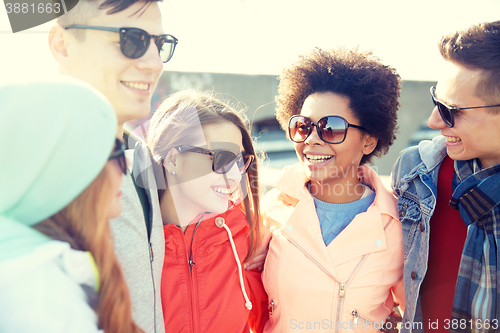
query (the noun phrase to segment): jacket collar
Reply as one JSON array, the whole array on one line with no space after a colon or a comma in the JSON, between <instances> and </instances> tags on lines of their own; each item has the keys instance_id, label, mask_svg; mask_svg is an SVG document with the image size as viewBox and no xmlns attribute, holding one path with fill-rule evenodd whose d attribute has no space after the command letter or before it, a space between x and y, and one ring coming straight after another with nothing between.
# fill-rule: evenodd
<instances>
[{"instance_id":1,"label":"jacket collar","mask_svg":"<svg viewBox=\"0 0 500 333\"><path fill-rule=\"evenodd\" d=\"M393 194L386 189L377 173L371 168L368 166L364 165L359 167L358 173L361 177L360 179L365 183L370 184L376 192L376 196L374 201L374 205L379 209L380 213L389 215L397 220L399 215Z\"/></svg>"},{"instance_id":2,"label":"jacket collar","mask_svg":"<svg viewBox=\"0 0 500 333\"><path fill-rule=\"evenodd\" d=\"M235 204L231 202L229 207L225 212L218 214L206 212L199 214L191 221L186 229L187 230L190 228L196 228L196 225L200 224L202 228L217 226L216 221L219 218L223 218L226 224L237 231L238 231L248 225L245 213L244 206L242 202ZM163 228L178 227L174 224L166 224Z\"/></svg>"},{"instance_id":3,"label":"jacket collar","mask_svg":"<svg viewBox=\"0 0 500 333\"><path fill-rule=\"evenodd\" d=\"M280 200L294 208L286 223L281 229L281 233L291 240L314 261L334 276L337 281L345 280L349 277L340 272L336 272L335 267L354 258L360 257L367 254L387 249L387 242L385 228L388 222L398 216L396 200L392 194L385 188L374 170L367 166L362 166L357 170L361 180L374 188L376 195L374 202L369 208L367 212L359 214L342 233L333 240L328 247L324 246L319 223L312 196L306 186L308 180L300 164L296 164L287 168L275 186L281 192ZM334 255L340 251L344 254L342 256Z\"/></svg>"},{"instance_id":4,"label":"jacket collar","mask_svg":"<svg viewBox=\"0 0 500 333\"><path fill-rule=\"evenodd\" d=\"M301 164L297 163L290 166L285 167L282 174L280 178L275 185L275 189L276 188L287 195L299 201L309 197L310 195L306 185L309 180L306 175Z\"/></svg>"},{"instance_id":5,"label":"jacket collar","mask_svg":"<svg viewBox=\"0 0 500 333\"><path fill-rule=\"evenodd\" d=\"M438 136L431 141L425 140L421 141L418 147L419 154L423 163L425 166L424 172L428 172L433 169L440 165L447 153L446 148L445 140L444 136Z\"/></svg>"},{"instance_id":6,"label":"jacket collar","mask_svg":"<svg viewBox=\"0 0 500 333\"><path fill-rule=\"evenodd\" d=\"M311 195L306 185L309 180L306 175L301 164L297 163L285 168L281 177L276 184L275 187L276 188L290 197L291 201L300 201L310 197ZM394 204L394 200L392 195L385 187L375 171L368 166L363 165L358 168L358 175L363 182L372 186L376 193L374 204L377 206L381 213L387 214L397 219L398 215L397 209Z\"/></svg>"}]
</instances>

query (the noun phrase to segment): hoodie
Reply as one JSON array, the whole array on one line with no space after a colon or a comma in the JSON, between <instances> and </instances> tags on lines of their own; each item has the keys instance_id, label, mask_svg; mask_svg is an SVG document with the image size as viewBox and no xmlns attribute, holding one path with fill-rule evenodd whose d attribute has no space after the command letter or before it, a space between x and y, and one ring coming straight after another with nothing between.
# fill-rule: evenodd
<instances>
[{"instance_id":1,"label":"hoodie","mask_svg":"<svg viewBox=\"0 0 500 333\"><path fill-rule=\"evenodd\" d=\"M57 76L43 81L19 82L0 86L0 296L0 332L97 332L97 318L92 306L97 294L99 277L94 261L90 253L72 250L67 243L53 240L30 227L58 212L79 195L98 175L107 161L115 140L117 123L116 115L104 96L87 84L68 77Z\"/></svg>"}]
</instances>

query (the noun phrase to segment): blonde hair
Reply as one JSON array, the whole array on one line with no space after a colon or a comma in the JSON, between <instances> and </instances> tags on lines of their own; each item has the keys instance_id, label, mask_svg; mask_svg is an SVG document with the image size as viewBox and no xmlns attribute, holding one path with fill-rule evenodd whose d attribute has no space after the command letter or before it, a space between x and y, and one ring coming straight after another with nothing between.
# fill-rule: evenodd
<instances>
[{"instance_id":1,"label":"blonde hair","mask_svg":"<svg viewBox=\"0 0 500 333\"><path fill-rule=\"evenodd\" d=\"M259 209L259 192L257 158L248 129L246 117L228 104L216 98L213 93L203 93L189 89L174 94L168 97L155 112L150 122L146 140L155 161L161 165L163 160L171 149L183 144L192 140L193 133L197 133L200 123L202 127L209 125L225 123L232 123L240 130L242 137L242 145L247 154L253 155L253 159L246 174L246 188L247 194L243 202L250 231L249 236L249 250L245 261L252 257L258 244L261 224ZM244 177L241 182L245 182ZM159 193L162 195L164 191Z\"/></svg>"},{"instance_id":2,"label":"blonde hair","mask_svg":"<svg viewBox=\"0 0 500 333\"><path fill-rule=\"evenodd\" d=\"M100 289L97 313L98 317L98 326L107 333L116 332L127 332L134 333L143 331L132 321L131 308L131 303L128 290L120 265L116 256L110 231L108 216L113 198L112 187L106 169L105 167L93 182L76 198L67 206L51 217L37 224L33 228L54 239L68 242L73 249L90 252L93 256L100 274Z\"/></svg>"}]
</instances>

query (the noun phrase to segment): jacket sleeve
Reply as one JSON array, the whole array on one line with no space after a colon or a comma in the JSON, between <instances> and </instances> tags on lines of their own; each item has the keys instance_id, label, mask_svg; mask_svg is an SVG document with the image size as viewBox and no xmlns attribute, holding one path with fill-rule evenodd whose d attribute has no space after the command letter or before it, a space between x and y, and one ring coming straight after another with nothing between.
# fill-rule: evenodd
<instances>
[{"instance_id":1,"label":"jacket sleeve","mask_svg":"<svg viewBox=\"0 0 500 333\"><path fill-rule=\"evenodd\" d=\"M420 160L418 146L412 146L401 151L393 167L390 178L391 180L391 186L393 190L394 195L398 198L398 191L394 191L400 186L401 179L408 173L416 166L420 163Z\"/></svg>"},{"instance_id":2,"label":"jacket sleeve","mask_svg":"<svg viewBox=\"0 0 500 333\"><path fill-rule=\"evenodd\" d=\"M263 332L264 327L269 317L268 306L268 298L262 283L261 272L255 271L245 271L246 277L247 282L249 287L249 297L252 303L252 309L250 312L248 320L251 330L255 333L259 333Z\"/></svg>"},{"instance_id":3,"label":"jacket sleeve","mask_svg":"<svg viewBox=\"0 0 500 333\"><path fill-rule=\"evenodd\" d=\"M404 311L405 307L404 282L403 281L403 270L404 258L402 242L402 233L400 221L394 218L393 218L388 228L388 236L393 244L390 246L392 247L390 259L387 264L384 270L384 278L390 280L392 284L391 291L387 304L392 309L393 302L397 302L401 311Z\"/></svg>"},{"instance_id":4,"label":"jacket sleeve","mask_svg":"<svg viewBox=\"0 0 500 333\"><path fill-rule=\"evenodd\" d=\"M399 283L395 285L391 288L393 295L394 301L398 303L399 303L399 308L402 314L404 313L405 307L405 298L404 285L404 281L402 278Z\"/></svg>"},{"instance_id":5,"label":"jacket sleeve","mask_svg":"<svg viewBox=\"0 0 500 333\"><path fill-rule=\"evenodd\" d=\"M0 331L4 333L30 333L34 332L47 333L62 333L66 332L85 333L102 333L97 326L97 316L87 303L84 292L80 286L69 279L56 265L47 264L20 276L7 285L0 285Z\"/></svg>"}]
</instances>

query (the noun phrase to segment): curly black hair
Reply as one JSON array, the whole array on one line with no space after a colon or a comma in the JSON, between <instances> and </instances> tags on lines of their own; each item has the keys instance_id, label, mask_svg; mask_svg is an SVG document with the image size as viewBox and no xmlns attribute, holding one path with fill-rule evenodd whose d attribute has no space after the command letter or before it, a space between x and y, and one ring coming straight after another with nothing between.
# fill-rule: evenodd
<instances>
[{"instance_id":1,"label":"curly black hair","mask_svg":"<svg viewBox=\"0 0 500 333\"><path fill-rule=\"evenodd\" d=\"M360 52L356 49L351 50L344 48L332 50L324 50L316 48L309 53L301 56L299 60L284 70L279 78L276 117L283 129L287 131L289 117L300 113L305 100L310 94L329 92L341 95L349 99L349 106L355 116L370 135L379 139L377 145L372 153L362 157L361 164L371 163L373 156L379 157L386 153L396 138L398 101L401 87L401 79L394 68L382 64L379 59L370 52Z\"/></svg>"}]
</instances>

